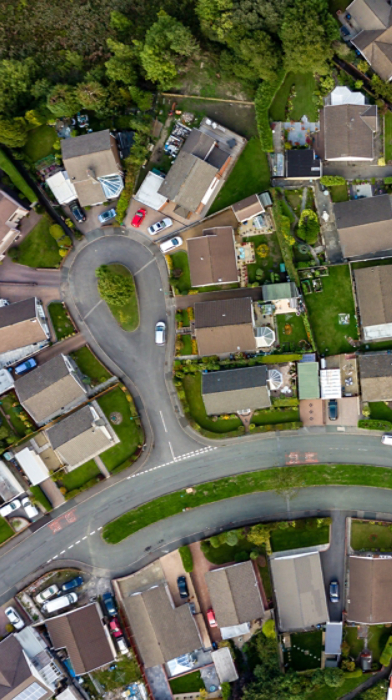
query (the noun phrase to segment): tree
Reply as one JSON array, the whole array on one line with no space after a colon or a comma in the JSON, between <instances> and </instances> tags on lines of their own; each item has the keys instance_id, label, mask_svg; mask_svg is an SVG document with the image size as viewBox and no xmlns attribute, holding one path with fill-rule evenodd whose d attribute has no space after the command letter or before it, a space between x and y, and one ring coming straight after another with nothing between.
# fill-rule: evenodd
<instances>
[{"instance_id":1,"label":"tree","mask_svg":"<svg viewBox=\"0 0 392 700\"><path fill-rule=\"evenodd\" d=\"M338 668L326 668L324 671L324 681L326 686L336 688L341 686L343 684L345 676L344 671Z\"/></svg>"},{"instance_id":2,"label":"tree","mask_svg":"<svg viewBox=\"0 0 392 700\"><path fill-rule=\"evenodd\" d=\"M107 40L107 44L113 56L106 62L105 62L106 74L109 80L125 83L127 86L135 83L137 79L136 68L137 52L134 46L127 45L109 38Z\"/></svg>"},{"instance_id":3,"label":"tree","mask_svg":"<svg viewBox=\"0 0 392 700\"><path fill-rule=\"evenodd\" d=\"M223 700L229 700L229 699L231 695L231 688L230 683L226 682L223 682L221 685L221 691Z\"/></svg>"},{"instance_id":4,"label":"tree","mask_svg":"<svg viewBox=\"0 0 392 700\"><path fill-rule=\"evenodd\" d=\"M135 86L129 86L129 92L133 102L135 102L138 108L142 111L147 111L151 109L153 101L153 94L149 92L142 90Z\"/></svg>"},{"instance_id":5,"label":"tree","mask_svg":"<svg viewBox=\"0 0 392 700\"><path fill-rule=\"evenodd\" d=\"M98 81L90 81L78 84L75 90L76 99L84 109L99 111L105 104L107 95L106 90Z\"/></svg>"},{"instance_id":6,"label":"tree","mask_svg":"<svg viewBox=\"0 0 392 700\"><path fill-rule=\"evenodd\" d=\"M49 228L49 232L52 237L57 241L63 237L64 236L64 232L62 228L59 224L52 224Z\"/></svg>"},{"instance_id":7,"label":"tree","mask_svg":"<svg viewBox=\"0 0 392 700\"><path fill-rule=\"evenodd\" d=\"M276 639L276 636L275 623L273 619L269 619L264 622L262 627L262 631L264 635L268 638Z\"/></svg>"},{"instance_id":8,"label":"tree","mask_svg":"<svg viewBox=\"0 0 392 700\"><path fill-rule=\"evenodd\" d=\"M252 34L252 37L246 37L239 42L235 50L236 55L253 75L264 80L273 80L281 64L279 47L268 33L261 31L257 31Z\"/></svg>"},{"instance_id":9,"label":"tree","mask_svg":"<svg viewBox=\"0 0 392 700\"><path fill-rule=\"evenodd\" d=\"M117 33L121 36L123 35L126 36L132 31L133 25L132 21L119 11L112 11L110 14L110 27Z\"/></svg>"},{"instance_id":10,"label":"tree","mask_svg":"<svg viewBox=\"0 0 392 700\"><path fill-rule=\"evenodd\" d=\"M345 659L342 661L341 668L344 670L348 672L353 672L355 669L355 662L347 659Z\"/></svg>"},{"instance_id":11,"label":"tree","mask_svg":"<svg viewBox=\"0 0 392 700\"><path fill-rule=\"evenodd\" d=\"M129 300L134 290L134 284L132 278L123 276L113 272L105 265L101 265L96 271L96 275L98 279L98 290L101 297L107 304L114 306L124 306Z\"/></svg>"},{"instance_id":12,"label":"tree","mask_svg":"<svg viewBox=\"0 0 392 700\"><path fill-rule=\"evenodd\" d=\"M58 118L71 116L77 112L80 108L80 103L76 96L75 90L72 86L64 84L57 84L52 88L47 97L47 105L50 111Z\"/></svg>"},{"instance_id":13,"label":"tree","mask_svg":"<svg viewBox=\"0 0 392 700\"><path fill-rule=\"evenodd\" d=\"M0 61L0 113L4 114L8 117L16 116L21 109L28 107L29 93L35 71L35 65L33 60L30 58L22 61L4 59Z\"/></svg>"},{"instance_id":14,"label":"tree","mask_svg":"<svg viewBox=\"0 0 392 700\"><path fill-rule=\"evenodd\" d=\"M0 118L0 143L1 143L12 148L21 148L26 144L28 128L26 120L22 117L17 117L13 119L5 119Z\"/></svg>"},{"instance_id":15,"label":"tree","mask_svg":"<svg viewBox=\"0 0 392 700\"><path fill-rule=\"evenodd\" d=\"M264 546L268 555L272 552L270 541L270 536L271 530L269 525L260 523L251 527L247 537L248 541L258 546Z\"/></svg>"},{"instance_id":16,"label":"tree","mask_svg":"<svg viewBox=\"0 0 392 700\"><path fill-rule=\"evenodd\" d=\"M312 210L304 209L301 215L298 227L297 233L300 238L310 244L314 244L317 240L320 229L317 213Z\"/></svg>"},{"instance_id":17,"label":"tree","mask_svg":"<svg viewBox=\"0 0 392 700\"><path fill-rule=\"evenodd\" d=\"M31 127L35 128L46 123L46 119L42 112L36 109L27 110L24 116L26 120Z\"/></svg>"},{"instance_id":18,"label":"tree","mask_svg":"<svg viewBox=\"0 0 392 700\"><path fill-rule=\"evenodd\" d=\"M332 60L333 54L332 41L339 38L337 25L334 18L329 14L326 0L294 0L293 5L286 10L280 34L283 46L285 63L288 70L293 71L319 73L323 75L329 72L328 61Z\"/></svg>"}]
</instances>

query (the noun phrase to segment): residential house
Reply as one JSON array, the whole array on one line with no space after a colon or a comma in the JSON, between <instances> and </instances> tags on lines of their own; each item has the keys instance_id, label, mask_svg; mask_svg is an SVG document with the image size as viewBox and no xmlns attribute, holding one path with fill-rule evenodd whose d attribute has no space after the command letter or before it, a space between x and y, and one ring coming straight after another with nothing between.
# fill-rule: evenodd
<instances>
[{"instance_id":1,"label":"residential house","mask_svg":"<svg viewBox=\"0 0 392 700\"><path fill-rule=\"evenodd\" d=\"M254 194L238 202L232 206L232 210L236 218L239 223L246 223L253 218L261 215L265 213L265 208L262 202L262 195Z\"/></svg>"},{"instance_id":2,"label":"residential house","mask_svg":"<svg viewBox=\"0 0 392 700\"><path fill-rule=\"evenodd\" d=\"M357 303L359 311L359 315L362 338L364 342L368 342L384 340L392 337L392 310L390 302L392 291L392 265L381 265L381 266L361 268L354 271L354 275Z\"/></svg>"},{"instance_id":3,"label":"residential house","mask_svg":"<svg viewBox=\"0 0 392 700\"><path fill-rule=\"evenodd\" d=\"M285 154L286 164L286 178L296 180L312 180L321 178L322 174L322 160L317 156L312 148L300 149L287 150Z\"/></svg>"},{"instance_id":4,"label":"residential house","mask_svg":"<svg viewBox=\"0 0 392 700\"><path fill-rule=\"evenodd\" d=\"M253 366L229 370L202 373L202 395L206 410L208 415L217 415L240 412L242 413L257 409L269 407L271 403L267 383L268 379L266 365Z\"/></svg>"},{"instance_id":5,"label":"residential house","mask_svg":"<svg viewBox=\"0 0 392 700\"><path fill-rule=\"evenodd\" d=\"M314 136L314 150L321 159L327 161L372 161L375 157L374 138L378 128L377 109L376 105L340 104L331 104L324 107L320 112L320 131Z\"/></svg>"},{"instance_id":6,"label":"residential house","mask_svg":"<svg viewBox=\"0 0 392 700\"><path fill-rule=\"evenodd\" d=\"M61 463L66 467L67 471L71 471L85 462L97 456L119 442L119 438L109 424L105 416L95 401L59 421L52 426L46 429L46 435L53 449Z\"/></svg>"},{"instance_id":7,"label":"residential house","mask_svg":"<svg viewBox=\"0 0 392 700\"><path fill-rule=\"evenodd\" d=\"M70 357L60 354L32 371L17 379L15 389L20 403L31 416L37 425L41 426L61 414L66 413L86 400L86 388L76 365Z\"/></svg>"},{"instance_id":8,"label":"residential house","mask_svg":"<svg viewBox=\"0 0 392 700\"><path fill-rule=\"evenodd\" d=\"M111 664L117 656L109 631L104 623L102 611L98 603L94 602L79 608L74 609L45 621L45 625L53 646L56 650L66 649L73 669L76 675L80 676Z\"/></svg>"},{"instance_id":9,"label":"residential house","mask_svg":"<svg viewBox=\"0 0 392 700\"><path fill-rule=\"evenodd\" d=\"M64 170L65 171L59 171L45 179L45 183L49 188L59 204L67 204L77 199L78 197L75 187L69 176L68 172Z\"/></svg>"},{"instance_id":10,"label":"residential house","mask_svg":"<svg viewBox=\"0 0 392 700\"><path fill-rule=\"evenodd\" d=\"M38 485L50 478L50 471L41 457L34 450L29 447L25 447L17 452L15 449L15 458L32 486Z\"/></svg>"},{"instance_id":11,"label":"residential house","mask_svg":"<svg viewBox=\"0 0 392 700\"><path fill-rule=\"evenodd\" d=\"M0 308L0 367L9 366L34 354L49 343L50 335L49 329L42 304L37 298L33 297Z\"/></svg>"},{"instance_id":12,"label":"residential house","mask_svg":"<svg viewBox=\"0 0 392 700\"><path fill-rule=\"evenodd\" d=\"M135 195L134 198L138 202L157 211L161 211L167 203L167 198L158 192L164 180L164 175L159 174L152 171L149 171Z\"/></svg>"},{"instance_id":13,"label":"residential house","mask_svg":"<svg viewBox=\"0 0 392 700\"><path fill-rule=\"evenodd\" d=\"M223 639L229 639L249 633L253 621L260 620L264 615L264 608L254 566L252 560L211 570L205 574L205 578L210 596L213 610Z\"/></svg>"},{"instance_id":14,"label":"residential house","mask_svg":"<svg viewBox=\"0 0 392 700\"><path fill-rule=\"evenodd\" d=\"M83 206L97 205L109 200L117 198L120 194L123 188L122 168L115 137L107 130L90 133L72 138L62 140L61 145L63 161L70 180L76 191L79 202Z\"/></svg>"},{"instance_id":15,"label":"residential house","mask_svg":"<svg viewBox=\"0 0 392 700\"><path fill-rule=\"evenodd\" d=\"M346 9L346 14L350 14L350 24L358 33L350 40L377 74L385 81L390 81L392 77L392 16L390 3L386 0L354 0Z\"/></svg>"},{"instance_id":16,"label":"residential house","mask_svg":"<svg viewBox=\"0 0 392 700\"><path fill-rule=\"evenodd\" d=\"M15 635L9 635L0 642L0 700L48 700L54 695L54 690L44 679L37 668L32 663L22 646L18 641Z\"/></svg>"},{"instance_id":17,"label":"residential house","mask_svg":"<svg viewBox=\"0 0 392 700\"><path fill-rule=\"evenodd\" d=\"M45 683L52 691L57 693L60 684L64 677L64 673L50 649L47 640L32 626L26 626L20 631L13 634L25 653L29 661Z\"/></svg>"},{"instance_id":18,"label":"residential house","mask_svg":"<svg viewBox=\"0 0 392 700\"><path fill-rule=\"evenodd\" d=\"M240 352L256 352L256 343L253 325L253 316L252 301L250 297L223 300L202 302L195 303L195 334L198 346L198 352L200 356L213 355L222 355Z\"/></svg>"},{"instance_id":19,"label":"residential house","mask_svg":"<svg viewBox=\"0 0 392 700\"><path fill-rule=\"evenodd\" d=\"M191 283L192 287L197 287L233 283L237 283L239 279L239 274L237 269L236 256L234 237L234 232L232 226L223 226L209 229L203 230L203 235L191 238L187 240Z\"/></svg>"},{"instance_id":20,"label":"residential house","mask_svg":"<svg viewBox=\"0 0 392 700\"><path fill-rule=\"evenodd\" d=\"M270 559L270 565L277 607L277 618L280 631L291 631L307 629L330 621L326 598L324 582L319 552L301 552L300 550L296 553L282 552L272 555Z\"/></svg>"},{"instance_id":21,"label":"residential house","mask_svg":"<svg viewBox=\"0 0 392 700\"><path fill-rule=\"evenodd\" d=\"M16 497L25 492L25 485L21 485L11 469L11 466L6 465L1 459L0 461L0 498L3 504L4 503L14 499Z\"/></svg>"},{"instance_id":22,"label":"residential house","mask_svg":"<svg viewBox=\"0 0 392 700\"><path fill-rule=\"evenodd\" d=\"M334 211L343 258L363 258L392 250L392 209L390 196L387 194L379 196L341 202L334 204Z\"/></svg>"},{"instance_id":23,"label":"residential house","mask_svg":"<svg viewBox=\"0 0 392 700\"><path fill-rule=\"evenodd\" d=\"M262 284L262 298L264 302L269 302L273 304L274 308L273 310L275 314L288 313L292 313L296 311L299 294L298 290L294 282L279 282L279 283Z\"/></svg>"},{"instance_id":24,"label":"residential house","mask_svg":"<svg viewBox=\"0 0 392 700\"><path fill-rule=\"evenodd\" d=\"M308 356L305 355L303 360L302 360L297 364L299 400L314 399L320 399L319 365L317 361L308 358L312 358L312 355Z\"/></svg>"},{"instance_id":25,"label":"residential house","mask_svg":"<svg viewBox=\"0 0 392 700\"><path fill-rule=\"evenodd\" d=\"M362 399L364 402L381 401L392 401L392 355L386 352L371 352L358 356L361 390Z\"/></svg>"},{"instance_id":26,"label":"residential house","mask_svg":"<svg viewBox=\"0 0 392 700\"><path fill-rule=\"evenodd\" d=\"M366 625L392 623L392 590L390 584L392 573L392 558L383 558L378 555L373 557L369 556L351 555L349 559L349 574L348 578L349 586L346 603L347 621Z\"/></svg>"},{"instance_id":27,"label":"residential house","mask_svg":"<svg viewBox=\"0 0 392 700\"><path fill-rule=\"evenodd\" d=\"M15 195L8 192L4 189L0 187L0 260L4 259L7 251L20 233L18 227L20 222L30 211Z\"/></svg>"}]
</instances>

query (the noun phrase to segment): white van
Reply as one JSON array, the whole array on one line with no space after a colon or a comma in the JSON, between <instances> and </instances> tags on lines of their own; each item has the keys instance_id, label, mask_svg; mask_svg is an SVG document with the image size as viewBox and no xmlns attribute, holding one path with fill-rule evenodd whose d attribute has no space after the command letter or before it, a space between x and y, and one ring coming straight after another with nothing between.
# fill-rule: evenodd
<instances>
[{"instance_id":1,"label":"white van","mask_svg":"<svg viewBox=\"0 0 392 700\"><path fill-rule=\"evenodd\" d=\"M381 439L382 444L392 446L392 434L384 434Z\"/></svg>"},{"instance_id":2,"label":"white van","mask_svg":"<svg viewBox=\"0 0 392 700\"><path fill-rule=\"evenodd\" d=\"M48 614L67 607L72 604L77 602L78 598L77 594L73 592L67 594L54 599L47 602L41 608L42 612Z\"/></svg>"}]
</instances>

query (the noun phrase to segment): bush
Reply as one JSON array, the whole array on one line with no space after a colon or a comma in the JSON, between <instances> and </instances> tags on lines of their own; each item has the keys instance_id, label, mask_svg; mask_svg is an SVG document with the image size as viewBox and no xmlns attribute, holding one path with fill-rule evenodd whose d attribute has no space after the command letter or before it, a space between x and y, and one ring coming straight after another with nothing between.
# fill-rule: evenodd
<instances>
[{"instance_id":1,"label":"bush","mask_svg":"<svg viewBox=\"0 0 392 700\"><path fill-rule=\"evenodd\" d=\"M40 487L40 486L36 485L30 487L30 491L33 497L31 500L42 505L46 511L52 511L52 506Z\"/></svg>"},{"instance_id":2,"label":"bush","mask_svg":"<svg viewBox=\"0 0 392 700\"><path fill-rule=\"evenodd\" d=\"M124 306L130 299L134 290L134 283L131 276L125 277L112 271L107 265L101 265L96 271L96 275L98 279L98 291L102 299L111 306Z\"/></svg>"},{"instance_id":3,"label":"bush","mask_svg":"<svg viewBox=\"0 0 392 700\"><path fill-rule=\"evenodd\" d=\"M226 682L223 682L221 685L221 692L223 700L229 700L229 699L231 695L231 688L230 683Z\"/></svg>"},{"instance_id":4,"label":"bush","mask_svg":"<svg viewBox=\"0 0 392 700\"><path fill-rule=\"evenodd\" d=\"M392 423L388 421L384 421L372 419L362 419L358 421L358 428L362 428L371 430L388 431L392 429Z\"/></svg>"},{"instance_id":5,"label":"bush","mask_svg":"<svg viewBox=\"0 0 392 700\"><path fill-rule=\"evenodd\" d=\"M392 184L392 177L388 177L384 178L384 184L388 185Z\"/></svg>"},{"instance_id":6,"label":"bush","mask_svg":"<svg viewBox=\"0 0 392 700\"><path fill-rule=\"evenodd\" d=\"M298 361L302 359L302 354L291 354L271 355L261 356L261 362L266 364L283 363Z\"/></svg>"},{"instance_id":7,"label":"bush","mask_svg":"<svg viewBox=\"0 0 392 700\"><path fill-rule=\"evenodd\" d=\"M187 545L180 547L178 551L179 551L185 571L190 574L193 570L193 559L191 551L188 545Z\"/></svg>"},{"instance_id":8,"label":"bush","mask_svg":"<svg viewBox=\"0 0 392 700\"><path fill-rule=\"evenodd\" d=\"M72 241L70 237L67 235L63 235L61 239L61 245L63 246L67 246L67 247L72 245Z\"/></svg>"},{"instance_id":9,"label":"bush","mask_svg":"<svg viewBox=\"0 0 392 700\"><path fill-rule=\"evenodd\" d=\"M57 241L64 236L64 232L62 228L59 224L52 224L49 228L50 235Z\"/></svg>"},{"instance_id":10,"label":"bush","mask_svg":"<svg viewBox=\"0 0 392 700\"><path fill-rule=\"evenodd\" d=\"M17 262L20 256L20 251L18 247L16 246L12 247L8 250L8 255L12 261Z\"/></svg>"},{"instance_id":11,"label":"bush","mask_svg":"<svg viewBox=\"0 0 392 700\"><path fill-rule=\"evenodd\" d=\"M312 245L312 244L316 243L319 234L320 228L317 213L311 210L305 209L302 213L300 219L298 227L297 234L301 239Z\"/></svg>"},{"instance_id":12,"label":"bush","mask_svg":"<svg viewBox=\"0 0 392 700\"><path fill-rule=\"evenodd\" d=\"M261 146L263 151L270 152L274 152L273 138L269 118L269 110L275 96L282 84L287 74L282 70L277 73L275 80L270 82L264 81L257 90L255 97L255 102L256 120Z\"/></svg>"},{"instance_id":13,"label":"bush","mask_svg":"<svg viewBox=\"0 0 392 700\"><path fill-rule=\"evenodd\" d=\"M299 404L299 400L298 398L290 397L283 397L285 398L273 399L272 400L272 404L274 408L285 407L297 407Z\"/></svg>"},{"instance_id":14,"label":"bush","mask_svg":"<svg viewBox=\"0 0 392 700\"><path fill-rule=\"evenodd\" d=\"M275 623L273 619L270 619L265 621L262 627L262 631L264 635L268 638L276 639Z\"/></svg>"},{"instance_id":15,"label":"bush","mask_svg":"<svg viewBox=\"0 0 392 700\"><path fill-rule=\"evenodd\" d=\"M219 536L212 536L209 540L210 545L215 549L219 548L221 546L221 542Z\"/></svg>"},{"instance_id":16,"label":"bush","mask_svg":"<svg viewBox=\"0 0 392 700\"><path fill-rule=\"evenodd\" d=\"M392 656L392 636L390 636L384 648L380 657L380 662L383 666L387 667L389 664L391 660Z\"/></svg>"},{"instance_id":17,"label":"bush","mask_svg":"<svg viewBox=\"0 0 392 700\"><path fill-rule=\"evenodd\" d=\"M342 185L346 184L346 180L342 177L340 176L326 175L322 177L321 176L320 183L327 187L332 186Z\"/></svg>"},{"instance_id":18,"label":"bush","mask_svg":"<svg viewBox=\"0 0 392 700\"><path fill-rule=\"evenodd\" d=\"M235 546L238 542L238 536L236 532L234 531L230 531L226 533L226 543L230 546Z\"/></svg>"},{"instance_id":19,"label":"bush","mask_svg":"<svg viewBox=\"0 0 392 700\"><path fill-rule=\"evenodd\" d=\"M325 684L329 687L339 687L343 684L345 677L344 673L341 669L337 668L326 668L324 672L324 680Z\"/></svg>"}]
</instances>

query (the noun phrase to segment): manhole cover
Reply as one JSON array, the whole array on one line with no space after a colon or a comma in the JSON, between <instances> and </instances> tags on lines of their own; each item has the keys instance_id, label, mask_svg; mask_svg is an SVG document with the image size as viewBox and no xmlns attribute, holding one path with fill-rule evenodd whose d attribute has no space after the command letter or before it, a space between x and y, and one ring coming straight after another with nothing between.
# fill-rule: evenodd
<instances>
[{"instance_id":1,"label":"manhole cover","mask_svg":"<svg viewBox=\"0 0 392 700\"><path fill-rule=\"evenodd\" d=\"M118 425L122 423L123 418L120 412L114 412L110 415L110 419L113 424Z\"/></svg>"}]
</instances>

